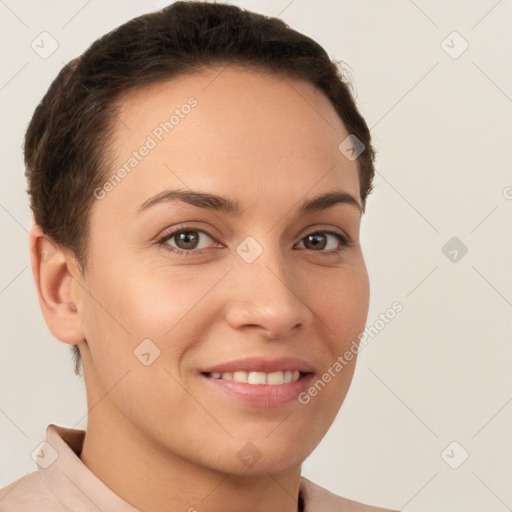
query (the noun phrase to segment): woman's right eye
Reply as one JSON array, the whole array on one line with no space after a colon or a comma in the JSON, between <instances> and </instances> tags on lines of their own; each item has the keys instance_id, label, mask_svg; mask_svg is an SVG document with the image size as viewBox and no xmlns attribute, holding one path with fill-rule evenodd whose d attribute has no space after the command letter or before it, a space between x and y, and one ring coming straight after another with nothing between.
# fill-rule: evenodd
<instances>
[{"instance_id":1,"label":"woman's right eye","mask_svg":"<svg viewBox=\"0 0 512 512\"><path fill-rule=\"evenodd\" d=\"M185 229L181 228L179 229L167 234L157 242L171 252L183 255L201 254L206 247L200 247L201 235L203 235L211 240L213 239L209 234L204 231L196 229ZM175 243L177 247L168 243L168 242L175 238Z\"/></svg>"}]
</instances>

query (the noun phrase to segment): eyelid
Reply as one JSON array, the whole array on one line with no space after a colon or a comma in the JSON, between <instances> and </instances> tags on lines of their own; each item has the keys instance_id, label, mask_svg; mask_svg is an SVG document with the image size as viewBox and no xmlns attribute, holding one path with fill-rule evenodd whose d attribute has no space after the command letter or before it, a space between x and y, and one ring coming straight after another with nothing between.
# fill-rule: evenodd
<instances>
[{"instance_id":1,"label":"eyelid","mask_svg":"<svg viewBox=\"0 0 512 512\"><path fill-rule=\"evenodd\" d=\"M298 236L299 241L306 236L320 231L328 233L338 234L344 237L349 242L353 242L350 236L344 231L331 225L315 225L314 229L310 226L309 226L301 231ZM173 235L183 231L197 231L207 235L214 240L217 235L212 235L205 229L184 223L180 225L170 228L160 235L154 240L157 242L169 238Z\"/></svg>"},{"instance_id":2,"label":"eyelid","mask_svg":"<svg viewBox=\"0 0 512 512\"><path fill-rule=\"evenodd\" d=\"M153 240L156 242L160 241L163 239L168 238L177 233L185 231L195 231L200 232L209 236L210 238L214 239L221 236L216 230L208 228L204 228L197 226L193 224L194 221L189 221L192 223L186 222L184 222L174 226L166 229L159 235ZM213 232L218 233L214 235Z\"/></svg>"},{"instance_id":3,"label":"eyelid","mask_svg":"<svg viewBox=\"0 0 512 512\"><path fill-rule=\"evenodd\" d=\"M345 239L347 243L353 243L352 238L344 231L338 228L336 228L331 225L319 225L312 227L310 226L304 229L299 235L300 242L304 237L315 233L320 232L339 235Z\"/></svg>"}]
</instances>

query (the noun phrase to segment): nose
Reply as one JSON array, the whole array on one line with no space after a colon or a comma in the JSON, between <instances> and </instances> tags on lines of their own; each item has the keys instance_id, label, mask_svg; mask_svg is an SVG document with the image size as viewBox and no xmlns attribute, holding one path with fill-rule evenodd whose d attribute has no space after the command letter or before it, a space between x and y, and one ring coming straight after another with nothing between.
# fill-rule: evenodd
<instances>
[{"instance_id":1,"label":"nose","mask_svg":"<svg viewBox=\"0 0 512 512\"><path fill-rule=\"evenodd\" d=\"M239 258L235 263L235 267L230 273L234 283L230 296L226 305L226 319L231 327L238 330L249 329L259 330L263 336L269 339L280 339L285 338L301 328L307 328L314 318L314 314L307 300L306 290L301 288L300 275L293 275L292 268L288 266L279 250L271 251L266 248L262 255L250 264Z\"/></svg>"}]
</instances>

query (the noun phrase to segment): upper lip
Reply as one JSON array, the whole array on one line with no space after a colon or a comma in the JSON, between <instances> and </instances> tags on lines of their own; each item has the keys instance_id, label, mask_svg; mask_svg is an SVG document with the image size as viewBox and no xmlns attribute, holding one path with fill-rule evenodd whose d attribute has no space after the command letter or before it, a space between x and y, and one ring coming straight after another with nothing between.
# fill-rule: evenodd
<instances>
[{"instance_id":1,"label":"upper lip","mask_svg":"<svg viewBox=\"0 0 512 512\"><path fill-rule=\"evenodd\" d=\"M270 373L278 371L297 370L302 373L314 372L314 366L306 360L292 357L285 357L272 359L261 357L250 357L222 363L211 366L202 370L203 373L244 371L249 372L253 371L258 372Z\"/></svg>"}]
</instances>

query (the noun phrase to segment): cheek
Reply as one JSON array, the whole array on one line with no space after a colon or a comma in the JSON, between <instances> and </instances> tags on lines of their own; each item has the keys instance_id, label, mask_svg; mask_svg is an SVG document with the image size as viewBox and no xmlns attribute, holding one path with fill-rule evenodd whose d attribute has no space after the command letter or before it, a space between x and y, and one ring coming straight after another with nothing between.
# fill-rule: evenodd
<instances>
[{"instance_id":1,"label":"cheek","mask_svg":"<svg viewBox=\"0 0 512 512\"><path fill-rule=\"evenodd\" d=\"M319 381L312 384L302 402L311 417L319 418L312 425L312 438L321 439L326 433L338 413L349 390L355 370L359 337L364 330L367 318L369 303L369 281L364 262L360 261L357 266L346 267L330 279L325 281L326 285L323 290L319 290L312 300L311 308L322 321L318 324L322 330L321 338L318 342L317 353L324 353L322 369L317 377Z\"/></svg>"},{"instance_id":2,"label":"cheek","mask_svg":"<svg viewBox=\"0 0 512 512\"><path fill-rule=\"evenodd\" d=\"M137 374L137 386L144 395L147 387L156 386L154 382L172 378L166 370L179 379L180 362L184 355L207 335L214 308L218 307L218 303L213 304L204 298L222 276L223 272L194 273L152 268L146 264L127 269L119 265L96 275L93 281L87 284L90 293L87 303L84 325L95 368L106 390L112 386L129 370L133 376ZM156 378L156 367L159 373Z\"/></svg>"},{"instance_id":3,"label":"cheek","mask_svg":"<svg viewBox=\"0 0 512 512\"><path fill-rule=\"evenodd\" d=\"M369 298L370 294L368 274L363 260L359 258L358 262L353 262L321 276L313 276L308 282L308 286L311 291L309 295L312 309L316 315L323 319L326 327L326 336L331 340L331 344L337 349L355 339L364 329L366 323L369 305Z\"/></svg>"},{"instance_id":4,"label":"cheek","mask_svg":"<svg viewBox=\"0 0 512 512\"><path fill-rule=\"evenodd\" d=\"M108 391L109 400L134 424L147 431L148 426L172 425L176 430L181 423L188 423L182 418L195 418L200 412L197 405L180 385L179 363L182 356L199 337L191 335L202 328L197 322L190 323L188 314L208 288L208 282L198 290L176 280L158 280L146 273L138 273L134 270L125 280L112 273L88 284L90 293L85 316L86 335L96 378L102 389L98 392L102 396Z\"/></svg>"},{"instance_id":5,"label":"cheek","mask_svg":"<svg viewBox=\"0 0 512 512\"><path fill-rule=\"evenodd\" d=\"M130 337L134 344L137 339L152 338L162 338L174 328L179 326L180 320L189 314L215 282L215 275L199 275L177 269L155 269L150 265L142 263L128 268L113 268L96 279L94 284L95 296L99 299L93 302L92 307L96 314L105 318L103 324L110 324L113 329L120 330L122 338Z\"/></svg>"},{"instance_id":6,"label":"cheek","mask_svg":"<svg viewBox=\"0 0 512 512\"><path fill-rule=\"evenodd\" d=\"M346 325L350 330L351 337L357 336L364 329L367 318L369 303L370 292L369 287L369 281L367 272L363 262L358 267L345 282L340 298L340 306L343 312L343 316L346 322Z\"/></svg>"}]
</instances>

